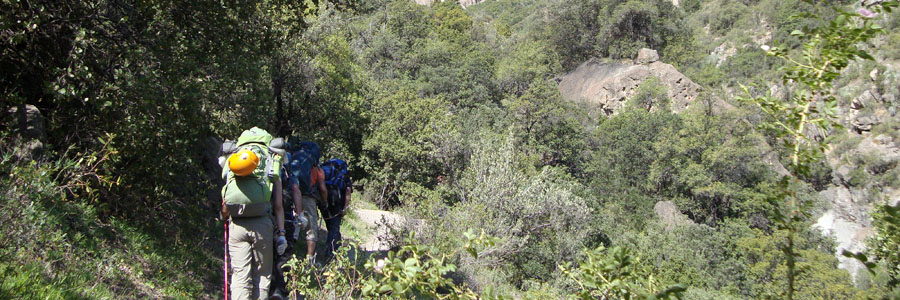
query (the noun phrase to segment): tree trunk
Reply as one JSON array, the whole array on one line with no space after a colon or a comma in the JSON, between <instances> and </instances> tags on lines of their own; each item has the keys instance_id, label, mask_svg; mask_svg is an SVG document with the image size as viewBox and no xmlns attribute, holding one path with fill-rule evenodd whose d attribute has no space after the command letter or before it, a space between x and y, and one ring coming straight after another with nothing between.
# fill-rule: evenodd
<instances>
[{"instance_id":1,"label":"tree trunk","mask_svg":"<svg viewBox=\"0 0 900 300\"><path fill-rule=\"evenodd\" d=\"M282 94L284 82L284 75L282 71L281 62L275 62L275 66L273 70L273 78L272 83L273 92L276 104L276 119L275 124L277 136L282 137L289 135L289 129L284 118L283 105L283 98Z\"/></svg>"}]
</instances>

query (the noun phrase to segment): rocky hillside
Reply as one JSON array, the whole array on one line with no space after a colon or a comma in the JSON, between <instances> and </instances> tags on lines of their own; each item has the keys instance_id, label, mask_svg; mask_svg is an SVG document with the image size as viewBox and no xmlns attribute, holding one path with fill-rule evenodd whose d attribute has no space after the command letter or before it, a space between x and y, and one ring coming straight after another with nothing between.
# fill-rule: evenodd
<instances>
[{"instance_id":1,"label":"rocky hillside","mask_svg":"<svg viewBox=\"0 0 900 300\"><path fill-rule=\"evenodd\" d=\"M894 108L898 92L898 72L889 64L882 64L837 90L845 98L841 122L846 128L837 133L837 142L828 154L828 165L832 171L830 184L819 192L819 204L822 208L816 217L815 227L821 230L824 235L834 238L837 245L834 252L842 267L855 276L863 266L859 262L841 255L843 250L858 252L864 250L866 239L872 235L871 213L876 206L886 202L892 205L900 202L900 187L896 178L900 171L900 137L897 130L900 120ZM649 78L656 77L665 85L670 102L670 109L675 112L681 112L697 98L701 87L669 64L658 61L658 56L654 50L642 49L634 62L613 62L591 59L559 79L559 89L564 98L571 101L585 101L598 104L606 115L616 114L637 91L639 86ZM665 214L658 213L664 219L663 215L675 215L673 211ZM865 67L858 65L856 73Z\"/></svg>"},{"instance_id":2,"label":"rocky hillside","mask_svg":"<svg viewBox=\"0 0 900 300\"><path fill-rule=\"evenodd\" d=\"M837 135L836 142L827 154L828 163L832 170L830 185L819 193L819 199L824 208L815 225L825 234L834 238L837 243L835 252L841 262L841 267L856 275L862 267L859 262L839 255L844 249L856 252L864 250L866 241L873 233L871 218L875 206L885 203L894 205L900 202L900 183L897 179L900 174L900 118L896 113L897 95L900 90L898 69L883 61L874 66L857 66L856 70L850 70L861 75L838 89L838 93L845 99L842 108L844 117L841 121L845 128Z\"/></svg>"}]
</instances>

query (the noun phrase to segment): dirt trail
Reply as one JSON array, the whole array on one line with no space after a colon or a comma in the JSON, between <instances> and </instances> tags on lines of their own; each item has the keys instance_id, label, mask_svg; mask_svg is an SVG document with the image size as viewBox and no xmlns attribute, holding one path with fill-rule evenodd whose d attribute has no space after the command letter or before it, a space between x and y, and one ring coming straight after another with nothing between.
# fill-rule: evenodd
<instances>
[{"instance_id":1,"label":"dirt trail","mask_svg":"<svg viewBox=\"0 0 900 300\"><path fill-rule=\"evenodd\" d=\"M388 251L391 247L388 241L385 241L385 237L389 237L389 228L385 224L397 225L401 225L405 222L405 218L402 216L388 211L364 209L356 209L355 212L359 218L361 220L369 226L374 228L373 235L361 245L362 250L367 251Z\"/></svg>"}]
</instances>

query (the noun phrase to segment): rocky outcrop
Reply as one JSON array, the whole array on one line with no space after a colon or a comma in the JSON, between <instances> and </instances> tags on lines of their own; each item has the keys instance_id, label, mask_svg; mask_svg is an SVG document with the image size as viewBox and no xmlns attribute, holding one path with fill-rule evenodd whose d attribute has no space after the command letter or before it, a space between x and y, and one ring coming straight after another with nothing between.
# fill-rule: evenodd
<instances>
[{"instance_id":1,"label":"rocky outcrop","mask_svg":"<svg viewBox=\"0 0 900 300\"><path fill-rule=\"evenodd\" d=\"M637 57L635 60L635 64L649 64L655 62L659 60L659 56L656 50L648 49L644 48L639 50Z\"/></svg>"},{"instance_id":2,"label":"rocky outcrop","mask_svg":"<svg viewBox=\"0 0 900 300\"><path fill-rule=\"evenodd\" d=\"M669 231L679 226L687 225L695 223L682 213L674 203L670 201L659 201L654 206L654 211L657 216L663 223L667 231Z\"/></svg>"},{"instance_id":3,"label":"rocky outcrop","mask_svg":"<svg viewBox=\"0 0 900 300\"><path fill-rule=\"evenodd\" d=\"M574 101L585 101L598 104L607 115L613 115L624 106L627 99L635 94L638 86L645 80L651 77L657 77L667 89L671 111L682 112L699 95L700 87L669 64L659 62L655 51L648 49L642 49L635 64L612 62L605 62L593 59L584 63L574 71L563 76L559 83L560 92L564 98Z\"/></svg>"},{"instance_id":4,"label":"rocky outcrop","mask_svg":"<svg viewBox=\"0 0 900 300\"><path fill-rule=\"evenodd\" d=\"M12 133L19 139L16 143L21 144L21 147L16 149L15 154L19 159L31 160L40 158L45 151L44 141L46 140L45 119L39 109L32 105L18 105L8 109L6 114L3 118L4 127L13 129Z\"/></svg>"},{"instance_id":5,"label":"rocky outcrop","mask_svg":"<svg viewBox=\"0 0 900 300\"><path fill-rule=\"evenodd\" d=\"M859 142L854 149L849 150L837 157L831 154L830 160L833 166L832 186L819 193L819 199L827 208L818 218L814 227L820 229L824 235L834 238L836 243L835 253L840 263L840 267L847 270L855 276L864 267L857 260L840 255L843 251L860 252L865 250L865 241L874 232L871 223L871 213L877 205L886 203L893 204L900 202L900 192L891 187L880 187L871 179L864 184L856 181L853 176L876 176L888 170L877 167L881 166L890 169L900 167L900 148L891 136L883 135L868 136ZM853 157L868 157L870 160L866 167L847 163Z\"/></svg>"}]
</instances>

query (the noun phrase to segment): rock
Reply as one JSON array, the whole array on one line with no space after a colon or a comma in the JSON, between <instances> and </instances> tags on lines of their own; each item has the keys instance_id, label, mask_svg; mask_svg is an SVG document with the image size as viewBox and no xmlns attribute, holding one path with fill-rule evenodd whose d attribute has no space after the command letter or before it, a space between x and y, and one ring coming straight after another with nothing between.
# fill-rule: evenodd
<instances>
[{"instance_id":1,"label":"rock","mask_svg":"<svg viewBox=\"0 0 900 300\"><path fill-rule=\"evenodd\" d=\"M643 48L639 50L636 60L635 58L635 64L649 64L655 62L659 60L659 56L656 50L649 49Z\"/></svg>"},{"instance_id":2,"label":"rock","mask_svg":"<svg viewBox=\"0 0 900 300\"><path fill-rule=\"evenodd\" d=\"M716 67L719 67L723 63L730 57L736 55L738 50L736 47L728 45L728 43L723 43L714 49L709 55L716 59Z\"/></svg>"},{"instance_id":3,"label":"rock","mask_svg":"<svg viewBox=\"0 0 900 300\"><path fill-rule=\"evenodd\" d=\"M46 137L44 124L45 120L38 108L32 105L28 104L25 107L24 123L25 127L23 132L21 126L22 122L20 118L23 117L19 112L19 106L12 107L8 110L9 122L14 122L9 125L16 129L16 132L25 138L32 139L43 139Z\"/></svg>"},{"instance_id":4,"label":"rock","mask_svg":"<svg viewBox=\"0 0 900 300\"><path fill-rule=\"evenodd\" d=\"M691 224L695 223L689 219L682 213L680 211L674 203L670 201L659 201L654 206L654 211L656 214L665 225L667 231L679 226Z\"/></svg>"},{"instance_id":5,"label":"rock","mask_svg":"<svg viewBox=\"0 0 900 300\"><path fill-rule=\"evenodd\" d=\"M865 107L862 100L858 97L852 100L850 107L853 109L859 110Z\"/></svg>"},{"instance_id":6,"label":"rock","mask_svg":"<svg viewBox=\"0 0 900 300\"><path fill-rule=\"evenodd\" d=\"M885 163L890 163L900 161L900 150L894 142L892 137L882 134L875 137L868 137L859 142L855 150L860 154L879 158Z\"/></svg>"},{"instance_id":7,"label":"rock","mask_svg":"<svg viewBox=\"0 0 900 300\"><path fill-rule=\"evenodd\" d=\"M45 119L38 108L27 103L24 107L24 114L19 110L21 106L14 106L7 110L7 114L3 121L7 128L14 128L13 132L21 139L22 151L17 151L16 156L21 159L31 160L40 158L45 151L44 142L46 140L45 123Z\"/></svg>"},{"instance_id":8,"label":"rock","mask_svg":"<svg viewBox=\"0 0 900 300\"><path fill-rule=\"evenodd\" d=\"M886 104L895 103L896 99L896 95L892 93L886 93L882 95L882 97L881 101ZM894 108L892 105L891 108Z\"/></svg>"},{"instance_id":9,"label":"rock","mask_svg":"<svg viewBox=\"0 0 900 300\"><path fill-rule=\"evenodd\" d=\"M692 81L686 76L678 71L674 66L660 62L655 62L649 65L650 69L652 75L658 77L667 87L671 108L675 112L680 112L686 109L689 105L700 93L700 86Z\"/></svg>"},{"instance_id":10,"label":"rock","mask_svg":"<svg viewBox=\"0 0 900 300\"><path fill-rule=\"evenodd\" d=\"M883 134L881 134L873 138L873 143L880 145L891 146L893 142L893 138L890 136Z\"/></svg>"},{"instance_id":11,"label":"rock","mask_svg":"<svg viewBox=\"0 0 900 300\"><path fill-rule=\"evenodd\" d=\"M873 82L876 81L877 81L880 71L876 68L875 68L869 73L869 77Z\"/></svg>"},{"instance_id":12,"label":"rock","mask_svg":"<svg viewBox=\"0 0 900 300\"><path fill-rule=\"evenodd\" d=\"M871 131L872 127L876 124L878 124L878 120L872 116L866 116L857 118L851 122L853 126L854 130L855 130L859 133Z\"/></svg>"},{"instance_id":13,"label":"rock","mask_svg":"<svg viewBox=\"0 0 900 300\"><path fill-rule=\"evenodd\" d=\"M849 165L841 165L834 173L833 180L835 185L838 185L848 187L850 186L850 182L852 169Z\"/></svg>"},{"instance_id":14,"label":"rock","mask_svg":"<svg viewBox=\"0 0 900 300\"><path fill-rule=\"evenodd\" d=\"M670 100L670 109L675 112L681 112L698 97L700 90L699 86L677 70L671 65L660 62L653 62L647 65L641 64L626 64L615 62L604 62L592 59L584 63L575 70L563 76L559 82L558 86L563 97L571 101L585 101L600 105L603 112L607 115L616 114L624 105L626 100L636 93L636 88L645 80L652 76L659 78L661 83L667 88L667 95Z\"/></svg>"},{"instance_id":15,"label":"rock","mask_svg":"<svg viewBox=\"0 0 900 300\"><path fill-rule=\"evenodd\" d=\"M851 190L845 187L832 187L820 193L819 199L831 207L819 217L813 227L822 231L823 235L833 237L837 245L834 250L839 262L839 267L849 271L854 278L861 268L858 262L840 255L844 250L856 252L864 250L866 238L872 234L872 226L869 220L868 212L872 208L865 203L865 199L856 197L868 197L864 190Z\"/></svg>"},{"instance_id":16,"label":"rock","mask_svg":"<svg viewBox=\"0 0 900 300\"><path fill-rule=\"evenodd\" d=\"M458 1L461 7L465 8L472 5L480 3L486 1L484 0L460 0Z\"/></svg>"},{"instance_id":17,"label":"rock","mask_svg":"<svg viewBox=\"0 0 900 300\"><path fill-rule=\"evenodd\" d=\"M881 99L881 95L879 95L877 89L873 88L864 91L857 97L852 100L850 108L858 110L868 106L873 106L880 97Z\"/></svg>"}]
</instances>

